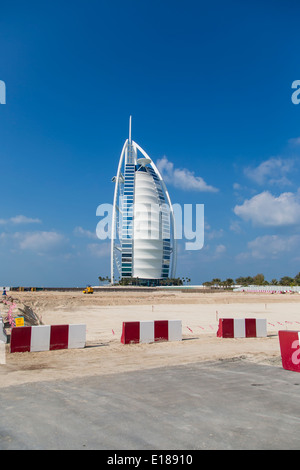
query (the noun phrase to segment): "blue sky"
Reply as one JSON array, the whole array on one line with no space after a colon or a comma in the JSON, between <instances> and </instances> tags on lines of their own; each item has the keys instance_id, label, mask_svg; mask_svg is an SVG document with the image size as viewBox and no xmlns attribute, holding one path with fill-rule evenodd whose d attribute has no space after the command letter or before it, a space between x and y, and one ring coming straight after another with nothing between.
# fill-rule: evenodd
<instances>
[{"instance_id":1,"label":"blue sky","mask_svg":"<svg viewBox=\"0 0 300 470\"><path fill-rule=\"evenodd\" d=\"M133 0L24 2L13 1L1 3L0 32L0 79L6 83L6 104L0 106L1 207L0 218L0 285L75 286L97 283L98 275L109 275L109 244L94 237L97 224L96 210L99 204L112 202L113 190L111 179L115 174L120 153L128 132L129 115L133 116L133 138L156 161L163 160L171 201L180 204L205 204L205 240L203 250L186 252L180 242L177 275L190 277L195 284L217 277L223 278L253 275L262 272L268 280L300 272L299 242L300 212L299 160L300 154L300 106L292 103L292 82L300 78L299 55L299 4L295 1L225 2Z\"/></svg>"}]
</instances>

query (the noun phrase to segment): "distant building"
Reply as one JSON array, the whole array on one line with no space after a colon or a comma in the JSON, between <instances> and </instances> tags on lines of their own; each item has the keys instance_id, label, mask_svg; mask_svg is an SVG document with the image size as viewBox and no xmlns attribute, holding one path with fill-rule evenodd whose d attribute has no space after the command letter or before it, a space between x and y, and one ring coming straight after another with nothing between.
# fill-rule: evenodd
<instances>
[{"instance_id":1,"label":"distant building","mask_svg":"<svg viewBox=\"0 0 300 470\"><path fill-rule=\"evenodd\" d=\"M117 174L113 179L115 186L113 206L111 242L111 283L115 283L116 278L138 278L141 283L155 284L164 279L175 278L176 258L175 220L172 204L165 184L155 164L146 152L135 142L131 138L131 118L130 116L129 131L129 137L125 142L120 157Z\"/></svg>"}]
</instances>

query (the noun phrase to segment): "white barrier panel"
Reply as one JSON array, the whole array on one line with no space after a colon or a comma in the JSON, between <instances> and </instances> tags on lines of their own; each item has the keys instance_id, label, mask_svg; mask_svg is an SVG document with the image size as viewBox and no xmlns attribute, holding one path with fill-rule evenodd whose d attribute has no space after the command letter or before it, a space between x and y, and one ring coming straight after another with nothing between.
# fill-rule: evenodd
<instances>
[{"instance_id":1,"label":"white barrier panel","mask_svg":"<svg viewBox=\"0 0 300 470\"><path fill-rule=\"evenodd\" d=\"M182 324L181 320L173 320L169 321L169 341L182 341Z\"/></svg>"},{"instance_id":2,"label":"white barrier panel","mask_svg":"<svg viewBox=\"0 0 300 470\"><path fill-rule=\"evenodd\" d=\"M31 338L30 351L33 352L44 351L48 351L50 348L50 337L51 327L48 325L39 325L41 326L36 326L32 328L31 333Z\"/></svg>"},{"instance_id":3,"label":"white barrier panel","mask_svg":"<svg viewBox=\"0 0 300 470\"><path fill-rule=\"evenodd\" d=\"M68 349L74 349L83 348L85 347L86 339L86 325L84 324L71 324L70 323L69 328Z\"/></svg>"},{"instance_id":4,"label":"white barrier panel","mask_svg":"<svg viewBox=\"0 0 300 470\"><path fill-rule=\"evenodd\" d=\"M246 336L245 324L245 320L243 319L234 319L234 337L237 338L245 338Z\"/></svg>"},{"instance_id":5,"label":"white barrier panel","mask_svg":"<svg viewBox=\"0 0 300 470\"><path fill-rule=\"evenodd\" d=\"M256 319L256 336L259 337L266 337L267 335L267 323L265 319Z\"/></svg>"},{"instance_id":6,"label":"white barrier panel","mask_svg":"<svg viewBox=\"0 0 300 470\"><path fill-rule=\"evenodd\" d=\"M1 341L0 342L0 365L2 365L6 364L6 356L5 343Z\"/></svg>"},{"instance_id":7,"label":"white barrier panel","mask_svg":"<svg viewBox=\"0 0 300 470\"><path fill-rule=\"evenodd\" d=\"M4 328L4 324L2 318L0 318L0 342L7 343L7 336Z\"/></svg>"},{"instance_id":8,"label":"white barrier panel","mask_svg":"<svg viewBox=\"0 0 300 470\"><path fill-rule=\"evenodd\" d=\"M154 322L152 321L141 321L140 324L140 342L143 343L150 343L154 342Z\"/></svg>"}]
</instances>

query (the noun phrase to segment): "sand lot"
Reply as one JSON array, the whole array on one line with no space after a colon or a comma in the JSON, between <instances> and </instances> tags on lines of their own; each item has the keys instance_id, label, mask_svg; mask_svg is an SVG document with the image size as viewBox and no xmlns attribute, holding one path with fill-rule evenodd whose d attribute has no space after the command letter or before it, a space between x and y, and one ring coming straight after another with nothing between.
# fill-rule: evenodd
<instances>
[{"instance_id":1,"label":"sand lot","mask_svg":"<svg viewBox=\"0 0 300 470\"><path fill-rule=\"evenodd\" d=\"M10 354L7 344L6 364L0 365L0 387L33 382L78 378L79 377L112 374L171 365L180 365L233 358L280 367L281 363L278 335L278 330L283 329L300 330L300 294L263 294L223 292L209 293L169 291L118 292L109 290L105 292L96 292L92 295L85 295L80 292L13 292L12 296L16 301L20 301L29 306L41 317L44 324L85 323L87 328L87 344L85 349ZM154 320L181 319L183 328L183 341L148 344L122 345L120 340L123 321L144 320ZM218 319L223 317L240 318L267 318L268 338L223 339L216 337Z\"/></svg>"}]
</instances>

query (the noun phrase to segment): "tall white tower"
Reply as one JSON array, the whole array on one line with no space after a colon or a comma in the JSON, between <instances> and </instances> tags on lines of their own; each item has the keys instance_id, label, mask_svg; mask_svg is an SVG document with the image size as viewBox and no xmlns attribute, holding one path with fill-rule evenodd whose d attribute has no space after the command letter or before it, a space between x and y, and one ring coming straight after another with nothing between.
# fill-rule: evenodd
<instances>
[{"instance_id":1,"label":"tall white tower","mask_svg":"<svg viewBox=\"0 0 300 470\"><path fill-rule=\"evenodd\" d=\"M114 284L117 276L121 278L132 277L147 282L155 283L163 279L175 277L176 263L176 245L174 212L166 186L156 166L149 156L131 137L131 128L132 120L130 115L129 126L129 137L125 142L120 157L117 174L112 180L115 184L112 221L111 248L111 283Z\"/></svg>"}]
</instances>

